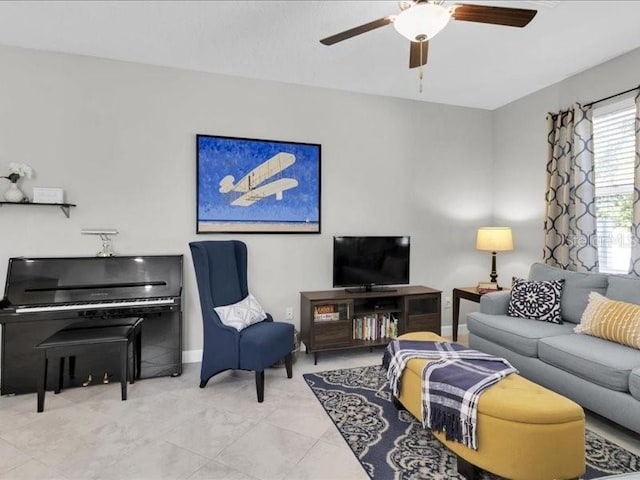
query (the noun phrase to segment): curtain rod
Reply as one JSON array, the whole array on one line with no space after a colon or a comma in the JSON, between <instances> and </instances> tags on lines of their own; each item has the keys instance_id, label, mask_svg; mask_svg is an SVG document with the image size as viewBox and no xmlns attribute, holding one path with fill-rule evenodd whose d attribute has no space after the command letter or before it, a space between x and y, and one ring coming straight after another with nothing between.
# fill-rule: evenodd
<instances>
[{"instance_id":1,"label":"curtain rod","mask_svg":"<svg viewBox=\"0 0 640 480\"><path fill-rule=\"evenodd\" d=\"M619 93L614 94L589 103L584 104L583 106L587 107L616 97L621 96L634 91L640 89L640 85L636 87L632 88Z\"/></svg>"},{"instance_id":2,"label":"curtain rod","mask_svg":"<svg viewBox=\"0 0 640 480\"><path fill-rule=\"evenodd\" d=\"M633 88L602 98L582 105L585 107L588 107L601 102L620 96L621 96L634 91L635 90L639 90L640 86L638 86ZM554 118L561 114L567 113L570 111L568 110L560 111L559 113L555 113L549 112L547 114Z\"/></svg>"}]
</instances>

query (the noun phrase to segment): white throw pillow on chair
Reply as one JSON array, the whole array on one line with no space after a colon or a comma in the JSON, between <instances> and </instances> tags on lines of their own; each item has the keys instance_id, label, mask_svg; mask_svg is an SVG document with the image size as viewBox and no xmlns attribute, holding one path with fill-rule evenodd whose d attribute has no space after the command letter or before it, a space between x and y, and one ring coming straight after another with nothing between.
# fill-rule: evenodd
<instances>
[{"instance_id":1,"label":"white throw pillow on chair","mask_svg":"<svg viewBox=\"0 0 640 480\"><path fill-rule=\"evenodd\" d=\"M223 324L234 328L239 331L251 325L265 320L267 317L265 312L252 294L250 294L242 300L234 304L216 307L214 309Z\"/></svg>"}]
</instances>

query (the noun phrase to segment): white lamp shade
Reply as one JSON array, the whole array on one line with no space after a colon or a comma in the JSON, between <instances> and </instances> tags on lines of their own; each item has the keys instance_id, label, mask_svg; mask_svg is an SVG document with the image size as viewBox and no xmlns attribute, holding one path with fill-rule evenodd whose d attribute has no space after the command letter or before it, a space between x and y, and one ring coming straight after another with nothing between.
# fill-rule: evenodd
<instances>
[{"instance_id":1,"label":"white lamp shade","mask_svg":"<svg viewBox=\"0 0 640 480\"><path fill-rule=\"evenodd\" d=\"M509 251L513 250L513 242L512 231L510 227L483 227L478 229L477 234L476 249L482 251L496 252L501 251Z\"/></svg>"},{"instance_id":2,"label":"white lamp shade","mask_svg":"<svg viewBox=\"0 0 640 480\"><path fill-rule=\"evenodd\" d=\"M424 40L430 40L446 26L451 17L449 10L441 5L426 3L420 3L403 11L395 17L394 26L397 31L412 42Z\"/></svg>"}]
</instances>

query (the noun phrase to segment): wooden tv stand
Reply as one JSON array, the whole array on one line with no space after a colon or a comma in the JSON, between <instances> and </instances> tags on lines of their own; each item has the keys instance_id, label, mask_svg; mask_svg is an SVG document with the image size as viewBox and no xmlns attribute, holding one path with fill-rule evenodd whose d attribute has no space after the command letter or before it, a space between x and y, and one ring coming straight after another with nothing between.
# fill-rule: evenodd
<instances>
[{"instance_id":1,"label":"wooden tv stand","mask_svg":"<svg viewBox=\"0 0 640 480\"><path fill-rule=\"evenodd\" d=\"M338 290L300 292L301 304L301 338L306 347L306 353L314 353L314 363L317 364L318 352L385 345L396 335L416 331L429 331L441 334L441 291L423 286L408 286L379 291L365 291L356 293Z\"/></svg>"}]
</instances>

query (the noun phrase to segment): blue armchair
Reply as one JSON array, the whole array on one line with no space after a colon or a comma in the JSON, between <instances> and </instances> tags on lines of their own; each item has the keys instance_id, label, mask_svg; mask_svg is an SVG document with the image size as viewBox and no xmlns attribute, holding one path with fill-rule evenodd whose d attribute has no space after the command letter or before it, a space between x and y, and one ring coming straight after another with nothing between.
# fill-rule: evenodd
<instances>
[{"instance_id":1,"label":"blue armchair","mask_svg":"<svg viewBox=\"0 0 640 480\"><path fill-rule=\"evenodd\" d=\"M237 303L249 294L247 282L247 247L242 241L199 241L190 243L198 287L202 312L203 326L203 351L200 388L204 388L211 377L225 370L235 369L255 371L255 376L258 402L264 402L264 369L284 358L288 378L292 378L292 352L294 348L294 328L292 324L274 321L269 313L267 319L249 326L239 331L222 323L214 308Z\"/></svg>"}]
</instances>

